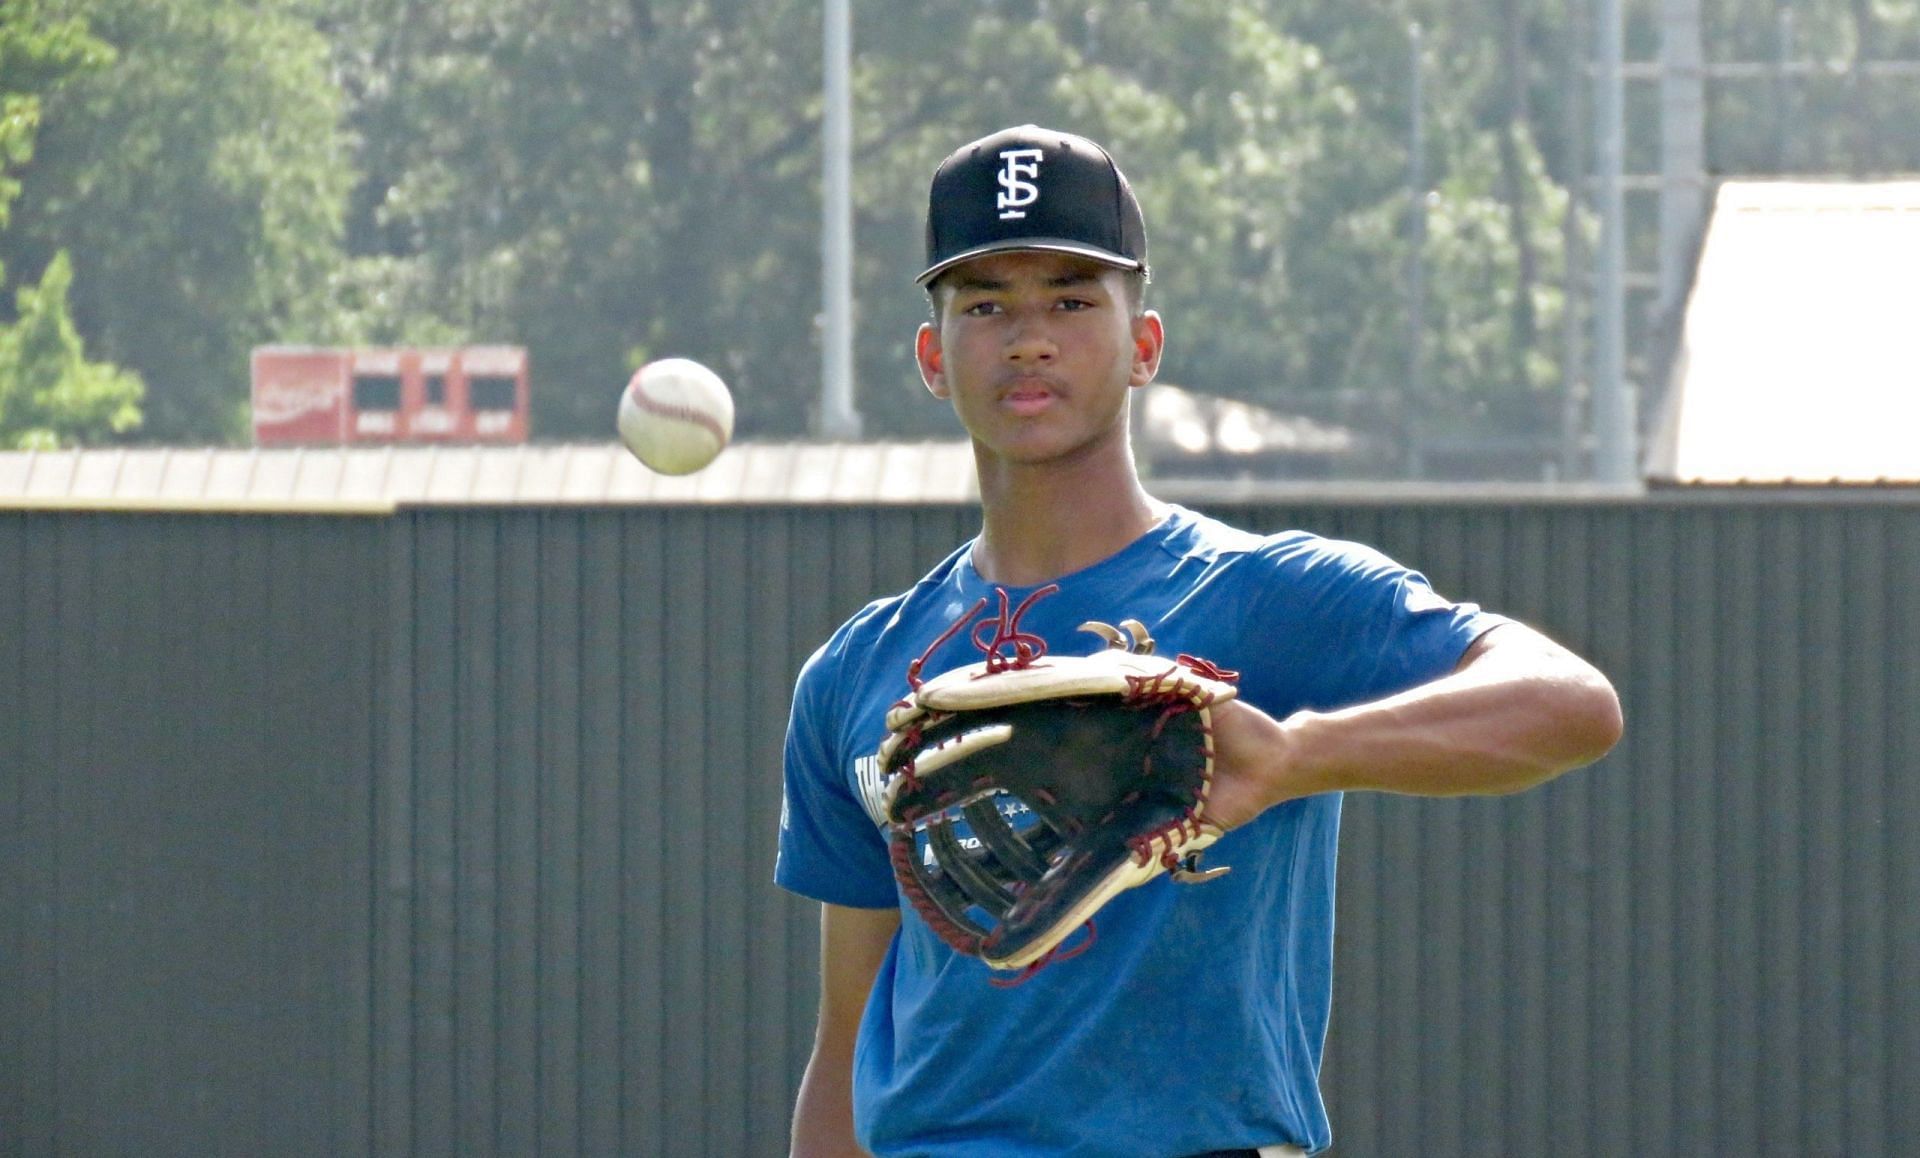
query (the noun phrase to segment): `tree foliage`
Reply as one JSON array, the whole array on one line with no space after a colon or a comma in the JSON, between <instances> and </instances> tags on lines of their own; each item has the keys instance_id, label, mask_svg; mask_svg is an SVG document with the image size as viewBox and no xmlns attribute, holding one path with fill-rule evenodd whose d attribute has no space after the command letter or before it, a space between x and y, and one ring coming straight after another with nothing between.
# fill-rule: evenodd
<instances>
[{"instance_id":1,"label":"tree foliage","mask_svg":"<svg viewBox=\"0 0 1920 1158\"><path fill-rule=\"evenodd\" d=\"M91 440L129 430L140 424L141 379L111 365L89 361L67 305L72 273L68 255L61 250L47 265L37 286L19 289L12 318L0 322L0 446L47 447ZM109 65L113 54L76 19L49 19L36 3L23 2L0 9L0 141L0 228L4 228L22 185L14 174L32 159L43 96L77 74ZM5 283L5 266L0 264L0 285Z\"/></svg>"},{"instance_id":2,"label":"tree foliage","mask_svg":"<svg viewBox=\"0 0 1920 1158\"><path fill-rule=\"evenodd\" d=\"M48 448L92 442L126 432L139 425L144 387L139 377L110 364L87 360L83 343L68 313L68 293L72 277L71 263L63 250L49 263L37 287L24 287L16 293L15 321L0 329L0 445L18 448Z\"/></svg>"},{"instance_id":3,"label":"tree foliage","mask_svg":"<svg viewBox=\"0 0 1920 1158\"><path fill-rule=\"evenodd\" d=\"M330 270L337 260L343 199L352 165L337 129L339 99L330 79L329 47L308 19L284 5L221 0L48 0L60 16L78 20L115 51L113 66L81 74L45 97L36 157L22 176L22 195L0 248L9 265L42 268L62 249L73 255L73 315L92 346L142 374L151 385L145 434L160 439L232 439L245 434L247 352L257 341L298 339L322 331Z\"/></svg>"},{"instance_id":4,"label":"tree foliage","mask_svg":"<svg viewBox=\"0 0 1920 1158\"><path fill-rule=\"evenodd\" d=\"M786 436L809 430L819 389L821 34L819 6L791 0L44 0L49 22L83 20L116 57L40 98L40 151L29 166L0 132L0 158L21 186L16 218L0 235L0 258L30 270L72 253L74 319L89 341L149 381L150 438L243 438L246 349L267 341L520 342L533 352L536 431L544 438L605 437L619 383L639 358L676 353L712 363L734 386L744 436ZM1556 434L1580 284L1565 247L1593 229L1575 203L1591 147L1582 103L1589 0L1406 0L1366 6L1323 0L1035 0L856 0L854 76L858 404L873 435L950 433L951 420L918 389L909 346L926 306L916 290L926 178L961 141L1024 120L1083 132L1110 145L1140 190L1153 238L1153 304L1170 319L1166 378L1195 388L1387 430L1412 419L1435 433ZM1920 166L1911 98L1833 70L1786 86L1716 87L1710 132L1728 166L1884 171ZM1796 53L1832 61L1920 51L1920 0L1798 0ZM1710 55L1763 59L1779 45L1775 9L1705 0ZM1629 4L1629 55L1657 55L1658 4ZM1422 25L1424 153L1411 156L1413 22ZM1644 170L1655 138L1638 97L1629 158ZM1427 293L1409 298L1416 259Z\"/></svg>"},{"instance_id":5,"label":"tree foliage","mask_svg":"<svg viewBox=\"0 0 1920 1158\"><path fill-rule=\"evenodd\" d=\"M20 0L0 7L0 229L8 223L12 204L22 190L17 173L32 158L43 96L75 73L109 64L113 58L109 47L89 35L82 20L49 16L36 0Z\"/></svg>"}]
</instances>

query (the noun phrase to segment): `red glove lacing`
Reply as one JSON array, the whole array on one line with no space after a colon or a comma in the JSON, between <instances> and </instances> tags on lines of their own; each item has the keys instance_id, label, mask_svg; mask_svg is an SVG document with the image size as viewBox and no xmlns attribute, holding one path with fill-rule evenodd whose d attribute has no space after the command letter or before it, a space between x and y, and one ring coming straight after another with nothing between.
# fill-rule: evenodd
<instances>
[{"instance_id":1,"label":"red glove lacing","mask_svg":"<svg viewBox=\"0 0 1920 1158\"><path fill-rule=\"evenodd\" d=\"M974 624L969 638L986 656L984 675L1026 668L1046 653L1046 642L1041 636L1019 630L1019 621L1036 600L1060 591L1058 584L1049 584L1034 591L1010 611L1010 597L1004 588L994 589L999 601L999 613L995 619L984 619ZM923 683L920 672L936 651L975 619L988 603L984 595L973 607L930 644L922 654L908 666L907 678L910 688L917 691ZM1009 644L1013 650L1011 656L1002 652Z\"/></svg>"}]
</instances>

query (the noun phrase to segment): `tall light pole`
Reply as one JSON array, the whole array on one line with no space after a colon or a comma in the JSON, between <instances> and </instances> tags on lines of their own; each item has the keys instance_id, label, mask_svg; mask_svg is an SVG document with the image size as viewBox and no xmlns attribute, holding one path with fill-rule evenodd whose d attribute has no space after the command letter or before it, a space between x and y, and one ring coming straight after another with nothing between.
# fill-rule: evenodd
<instances>
[{"instance_id":1,"label":"tall light pole","mask_svg":"<svg viewBox=\"0 0 1920 1158\"><path fill-rule=\"evenodd\" d=\"M1592 396L1595 441L1594 476L1599 482L1626 483L1637 481L1637 457L1633 402L1625 375L1625 219L1622 174L1624 161L1623 64L1623 21L1621 0L1602 0L1597 4L1596 159L1601 235L1596 261L1595 368Z\"/></svg>"},{"instance_id":2,"label":"tall light pole","mask_svg":"<svg viewBox=\"0 0 1920 1158\"><path fill-rule=\"evenodd\" d=\"M1402 410L1402 434L1406 474L1417 478L1424 474L1424 456L1421 449L1422 425L1429 411L1426 398L1427 388L1426 312L1427 298L1425 254L1428 226L1424 93L1423 30L1418 22L1409 25L1410 58L1409 147L1409 218L1407 331L1408 361L1406 396Z\"/></svg>"},{"instance_id":3,"label":"tall light pole","mask_svg":"<svg viewBox=\"0 0 1920 1158\"><path fill-rule=\"evenodd\" d=\"M1707 190L1705 142L1705 74L1700 0L1661 0L1661 162L1657 299L1654 308L1655 324L1647 380L1650 395L1664 393L1681 344L1686 301L1691 284L1692 269L1704 222Z\"/></svg>"},{"instance_id":4,"label":"tall light pole","mask_svg":"<svg viewBox=\"0 0 1920 1158\"><path fill-rule=\"evenodd\" d=\"M826 0L824 7L823 221L822 240L822 380L817 433L828 439L855 439L861 434L861 419L854 402L853 353L851 155L851 20L848 0Z\"/></svg>"}]
</instances>

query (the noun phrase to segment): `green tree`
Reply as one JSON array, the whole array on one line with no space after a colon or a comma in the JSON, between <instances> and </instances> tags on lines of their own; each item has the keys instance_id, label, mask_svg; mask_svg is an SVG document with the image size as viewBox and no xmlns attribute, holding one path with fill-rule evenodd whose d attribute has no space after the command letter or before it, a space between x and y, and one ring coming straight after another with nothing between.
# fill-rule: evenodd
<instances>
[{"instance_id":1,"label":"green tree","mask_svg":"<svg viewBox=\"0 0 1920 1158\"><path fill-rule=\"evenodd\" d=\"M0 235L0 259L35 270L70 252L74 323L99 349L147 377L152 437L242 437L246 348L259 341L521 342L534 352L536 431L543 437L605 437L618 384L637 357L681 353L715 365L735 387L743 436L805 432L818 394L820 11L801 0L45 0L35 28L83 17L119 51L114 63L58 88L14 84L18 54L7 57L7 90L36 93L38 105L9 104L0 156L21 190L15 227ZM1196 388L1387 429L1411 419L1437 432L1551 435L1569 377L1560 336L1582 323L1562 246L1591 228L1573 200L1590 153L1578 45L1592 16L1584 0L1404 0L1371 6L1320 0L923 0L912 7L862 0L856 6L855 125L859 402L874 435L951 433L951 422L920 395L910 357L925 178L955 142L1021 120L1051 123L1109 141L1133 174L1154 231L1155 301L1174 321L1165 377ZM1871 171L1920 165L1910 95L1844 70L1780 85L1717 83L1709 106L1715 154L1744 169L1793 123L1792 167ZM1920 36L1920 0L1797 1L1798 57L1832 61L1911 53ZM1710 56L1764 59L1778 36L1773 10L1708 2ZM1426 198L1409 194L1410 24L1425 26ZM1655 137L1644 86L1630 102L1629 161L1646 172ZM1657 5L1629 5L1629 55L1658 53ZM1426 329L1413 335L1406 273L1417 255L1426 270ZM34 115L45 119L39 158L23 169L17 143ZM1413 253L1409 212L1428 206L1427 241ZM1413 365L1426 367L1417 415L1405 413Z\"/></svg>"},{"instance_id":2,"label":"green tree","mask_svg":"<svg viewBox=\"0 0 1920 1158\"><path fill-rule=\"evenodd\" d=\"M246 430L247 352L256 342L326 336L350 160L337 132L338 91L330 80L327 45L304 13L283 2L261 4L234 0L50 0L48 8L63 19L78 19L116 51L113 66L86 73L46 95L35 162L21 176L22 191L11 228L0 239L0 256L17 266L44 268L61 249L73 255L73 317L90 344L149 382L145 436L171 440L233 440Z\"/></svg>"},{"instance_id":3,"label":"green tree","mask_svg":"<svg viewBox=\"0 0 1920 1158\"><path fill-rule=\"evenodd\" d=\"M368 330L412 342L429 333L526 344L535 370L535 426L545 436L604 437L631 358L649 353L693 356L718 368L735 387L743 432L804 430L805 381L815 376L811 319L817 309L818 50L818 16L809 3L750 4L737 0L592 0L424 5L405 0L366 0L333 33L363 166L346 234L355 269L390 287L391 314L367 311Z\"/></svg>"},{"instance_id":4,"label":"green tree","mask_svg":"<svg viewBox=\"0 0 1920 1158\"><path fill-rule=\"evenodd\" d=\"M15 321L0 329L0 445L18 448L47 448L91 442L132 430L141 422L140 402L145 389L139 377L106 363L89 361L67 309L73 269L64 250L50 262L37 287L24 287L16 293Z\"/></svg>"},{"instance_id":5,"label":"green tree","mask_svg":"<svg viewBox=\"0 0 1920 1158\"><path fill-rule=\"evenodd\" d=\"M1163 378L1212 391L1268 400L1314 389L1316 324L1303 237L1323 230L1325 214L1317 196L1354 174L1348 159L1376 156L1349 94L1315 48L1278 30L1255 3L1182 0L1152 6L1108 0L1049 17L1006 4L1000 14L970 22L965 5L946 4L934 30L906 33L861 63L861 136L871 169L862 175L862 320L881 329L885 343L866 346L861 366L866 405L894 425L943 430L951 425L914 393L906 341L925 306L904 288L918 264L926 178L946 151L970 136L1025 119L1084 133L1108 144L1127 167L1148 217L1155 274L1149 299L1168 312L1172 326Z\"/></svg>"},{"instance_id":6,"label":"green tree","mask_svg":"<svg viewBox=\"0 0 1920 1158\"><path fill-rule=\"evenodd\" d=\"M371 0L333 33L365 165L348 230L357 269L377 268L395 289L384 300L415 312L377 323L383 334L457 331L482 339L524 341L534 352L537 427L548 436L601 436L630 351L692 355L717 366L736 388L743 434L804 432L818 391L819 15L812 5L699 2L416 6L404 0ZM939 0L903 20L891 5L860 4L856 34L856 167L861 404L875 434L947 432L951 424L918 394L907 348L923 307L913 289L925 179L945 151L964 138L1023 118L1098 135L1132 160L1165 263L1158 291L1184 318L1169 370L1196 385L1254 396L1315 392L1322 349L1347 328L1345 302L1325 308L1298 243L1324 235L1358 169L1376 191L1392 188L1378 132L1312 46L1278 32L1259 3L1188 0L1152 5L1107 0L1052 14L1039 4L975 5Z\"/></svg>"},{"instance_id":7,"label":"green tree","mask_svg":"<svg viewBox=\"0 0 1920 1158\"><path fill-rule=\"evenodd\" d=\"M412 342L453 336L526 343L534 352L536 427L545 437L604 437L617 384L635 356L681 353L714 364L734 386L745 436L805 432L818 395L820 17L815 5L727 0L418 3L414 0L354 0L329 6L329 30L361 166L346 233L352 255L336 301L365 335ZM859 404L874 435L950 434L951 423L917 388L909 339L925 308L914 289L926 176L958 141L1025 119L1102 138L1128 162L1154 230L1156 300L1175 320L1165 376L1195 388L1357 421L1391 421L1407 380L1407 49L1405 9L1267 0L924 1L907 20L893 4L856 4L855 125ZM1557 386L1560 190L1534 116L1556 78L1526 64L1541 15L1508 0L1485 0L1434 43L1430 172L1442 204L1426 257L1435 292L1503 291L1433 310L1429 394L1439 422L1534 413Z\"/></svg>"},{"instance_id":8,"label":"green tree","mask_svg":"<svg viewBox=\"0 0 1920 1158\"><path fill-rule=\"evenodd\" d=\"M1106 140L1125 161L1146 209L1155 248L1152 300L1171 316L1163 379L1284 409L1392 429L1402 408L1412 355L1407 300L1409 56L1406 13L1374 6L1199 0L1140 3L1095 0L1067 11L1003 3L964 34L966 5L945 5L935 33L876 25L887 40L862 65L863 140L897 160L863 187L863 324L882 311L890 347L865 346L861 372L870 411L889 404L873 392L888 363L906 367L904 340L918 307L895 290L916 259L923 183L942 150L967 135L1021 118L1056 124ZM1488 414L1537 416L1558 387L1558 323L1561 191L1535 147L1533 125L1508 95L1496 35L1480 50L1470 29L1456 27L1428 61L1429 176L1439 202L1425 256L1432 294L1424 423L1469 427ZM897 393L903 407L888 426L939 419L938 413Z\"/></svg>"},{"instance_id":9,"label":"green tree","mask_svg":"<svg viewBox=\"0 0 1920 1158\"><path fill-rule=\"evenodd\" d=\"M47 266L37 287L18 290L13 316L0 325L0 446L55 446L128 431L140 423L141 380L110 365L86 360L83 343L68 313L68 293L73 273L67 254L61 250ZM48 21L35 3L19 3L0 10L0 114L0 230L6 227L20 184L14 173L31 160L43 95L82 70L102 67L112 60L109 48L89 35L78 19Z\"/></svg>"},{"instance_id":10,"label":"green tree","mask_svg":"<svg viewBox=\"0 0 1920 1158\"><path fill-rule=\"evenodd\" d=\"M75 74L111 63L111 48L88 34L83 21L50 17L36 0L20 0L0 7L0 230L5 228L10 218L11 207L21 190L17 171L32 159L44 95Z\"/></svg>"}]
</instances>

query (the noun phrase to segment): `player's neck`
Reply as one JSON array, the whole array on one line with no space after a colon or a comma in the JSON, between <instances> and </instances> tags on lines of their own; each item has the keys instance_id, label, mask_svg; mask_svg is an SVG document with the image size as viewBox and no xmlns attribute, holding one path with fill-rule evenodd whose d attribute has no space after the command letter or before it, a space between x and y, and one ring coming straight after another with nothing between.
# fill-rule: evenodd
<instances>
[{"instance_id":1,"label":"player's neck","mask_svg":"<svg viewBox=\"0 0 1920 1158\"><path fill-rule=\"evenodd\" d=\"M1114 555L1159 523L1167 509L1146 493L1137 476L1130 455L1120 457L1029 466L979 460L984 525L973 555L974 568L988 581L1011 586L1033 586L1070 574Z\"/></svg>"}]
</instances>

